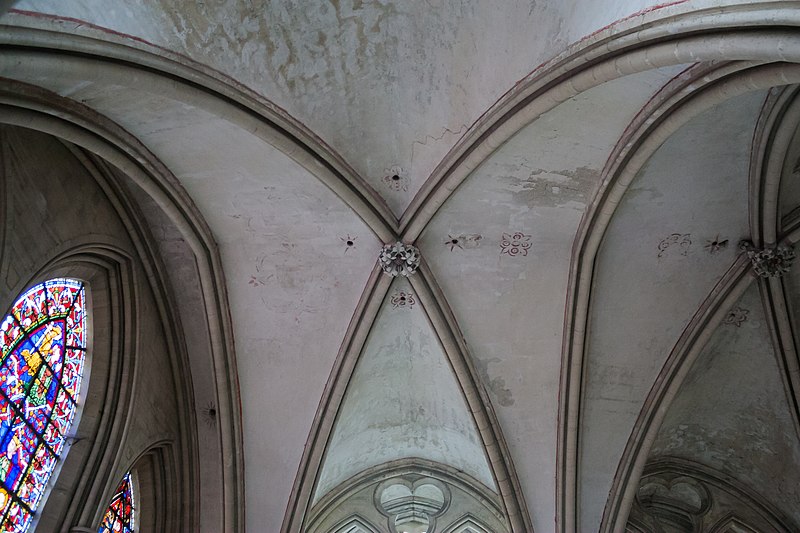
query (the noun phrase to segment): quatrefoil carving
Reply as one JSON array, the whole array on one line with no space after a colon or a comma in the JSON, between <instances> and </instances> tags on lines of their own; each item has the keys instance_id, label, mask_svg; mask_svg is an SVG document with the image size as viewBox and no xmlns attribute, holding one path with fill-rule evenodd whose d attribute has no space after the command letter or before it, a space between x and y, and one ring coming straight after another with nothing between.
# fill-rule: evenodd
<instances>
[{"instance_id":1,"label":"quatrefoil carving","mask_svg":"<svg viewBox=\"0 0 800 533\"><path fill-rule=\"evenodd\" d=\"M441 515L447 508L451 496L446 486L439 481L428 478L422 478L414 480L403 478L396 478L387 481L378 486L375 495L376 506L381 513L387 516L390 530L396 533L427 533L433 530L436 517Z\"/></svg>"}]
</instances>

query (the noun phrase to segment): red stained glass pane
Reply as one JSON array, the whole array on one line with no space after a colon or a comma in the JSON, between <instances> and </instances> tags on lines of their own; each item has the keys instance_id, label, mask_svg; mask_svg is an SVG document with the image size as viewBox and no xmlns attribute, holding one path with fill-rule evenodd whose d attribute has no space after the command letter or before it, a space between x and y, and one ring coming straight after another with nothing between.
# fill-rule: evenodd
<instances>
[{"instance_id":1,"label":"red stained glass pane","mask_svg":"<svg viewBox=\"0 0 800 533\"><path fill-rule=\"evenodd\" d=\"M63 317L68 314L81 288L80 284L75 282L70 283L70 280L53 280L45 283L47 291L49 311L51 317Z\"/></svg>"},{"instance_id":2,"label":"red stained glass pane","mask_svg":"<svg viewBox=\"0 0 800 533\"><path fill-rule=\"evenodd\" d=\"M75 302L66 320L67 328L67 345L71 347L81 347L85 346L85 322L84 317L83 302L78 299Z\"/></svg>"},{"instance_id":3,"label":"red stained glass pane","mask_svg":"<svg viewBox=\"0 0 800 533\"><path fill-rule=\"evenodd\" d=\"M135 510L133 489L131 477L130 473L126 473L116 490L113 496L99 528L98 533L133 533L135 525Z\"/></svg>"},{"instance_id":4,"label":"red stained glass pane","mask_svg":"<svg viewBox=\"0 0 800 533\"><path fill-rule=\"evenodd\" d=\"M32 461L26 477L18 493L23 502L31 508L36 507L43 492L49 476L56 462L56 458L44 445L40 445L36 452Z\"/></svg>"},{"instance_id":5,"label":"red stained glass pane","mask_svg":"<svg viewBox=\"0 0 800 533\"><path fill-rule=\"evenodd\" d=\"M26 531L31 519L31 514L23 506L16 502L12 502L9 507L5 515L0 531L7 532L22 533Z\"/></svg>"},{"instance_id":6,"label":"red stained glass pane","mask_svg":"<svg viewBox=\"0 0 800 533\"><path fill-rule=\"evenodd\" d=\"M65 389L72 395L75 395L80 387L80 380L82 375L84 355L83 351L72 349L67 349L67 354L64 365L62 381Z\"/></svg>"},{"instance_id":7,"label":"red stained glass pane","mask_svg":"<svg viewBox=\"0 0 800 533\"><path fill-rule=\"evenodd\" d=\"M51 421L60 434L65 434L71 424L74 412L74 408L68 396L63 388L58 391L55 408L53 412Z\"/></svg>"},{"instance_id":8,"label":"red stained glass pane","mask_svg":"<svg viewBox=\"0 0 800 533\"><path fill-rule=\"evenodd\" d=\"M17 301L12 308L12 313L17 320L26 332L49 319L47 308L46 293L43 285L37 285L28 291L21 297Z\"/></svg>"},{"instance_id":9,"label":"red stained glass pane","mask_svg":"<svg viewBox=\"0 0 800 533\"><path fill-rule=\"evenodd\" d=\"M60 455L64 444L64 439L62 435L51 422L44 431L43 438L44 441L56 455Z\"/></svg>"},{"instance_id":10,"label":"red stained glass pane","mask_svg":"<svg viewBox=\"0 0 800 533\"><path fill-rule=\"evenodd\" d=\"M21 296L12 307L11 313L0 322L0 345L2 356L0 363L0 532L12 531L23 533L29 525L64 445L64 438L74 417L83 365L86 325L84 288L77 280L56 279L33 287ZM64 376L69 365L69 377ZM64 387L69 386L70 395Z\"/></svg>"},{"instance_id":11,"label":"red stained glass pane","mask_svg":"<svg viewBox=\"0 0 800 533\"><path fill-rule=\"evenodd\" d=\"M17 321L11 316L6 316L0 324L0 342L2 345L2 355L5 356L15 346L17 341L22 337L23 332Z\"/></svg>"}]
</instances>

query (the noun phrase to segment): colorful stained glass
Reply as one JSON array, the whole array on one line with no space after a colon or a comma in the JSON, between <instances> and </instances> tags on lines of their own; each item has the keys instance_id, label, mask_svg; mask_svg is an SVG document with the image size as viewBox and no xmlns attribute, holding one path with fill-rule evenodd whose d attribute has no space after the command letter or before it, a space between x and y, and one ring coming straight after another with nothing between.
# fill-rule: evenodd
<instances>
[{"instance_id":1,"label":"colorful stained glass","mask_svg":"<svg viewBox=\"0 0 800 533\"><path fill-rule=\"evenodd\" d=\"M86 349L85 289L80 281L67 279L55 279L32 287L15 302L10 313L0 321L0 479L0 533L8 532L23 533L27 530L64 445L64 439L75 413Z\"/></svg>"},{"instance_id":2,"label":"colorful stained glass","mask_svg":"<svg viewBox=\"0 0 800 533\"><path fill-rule=\"evenodd\" d=\"M134 501L133 486L130 473L126 473L121 482L116 490L102 521L98 533L134 533L135 521L135 508Z\"/></svg>"}]
</instances>

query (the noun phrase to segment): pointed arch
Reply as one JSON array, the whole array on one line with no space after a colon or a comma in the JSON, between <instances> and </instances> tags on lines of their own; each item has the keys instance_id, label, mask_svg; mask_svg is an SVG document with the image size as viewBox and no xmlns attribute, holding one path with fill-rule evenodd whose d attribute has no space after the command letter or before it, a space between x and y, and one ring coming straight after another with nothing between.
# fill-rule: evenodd
<instances>
[{"instance_id":1,"label":"pointed arch","mask_svg":"<svg viewBox=\"0 0 800 533\"><path fill-rule=\"evenodd\" d=\"M666 407L676 394L689 369L724 316L753 281L749 261L740 255L699 308L670 353L653 385L636 422L619 464L603 516L601 531L623 531L633 501L637 480L642 473L650 446L666 411ZM798 110L795 89L787 89L778 97L772 97L766 104L754 140L753 156L759 160L751 162L750 194L751 230L752 237L768 244L796 242L796 236L789 232L780 233L777 206L778 183L788 140L796 127ZM618 170L606 176L616 190L601 198L602 190L591 210L602 211L604 205L616 205L641 165L674 129L698 111L734 95L760 88L788 85L799 81L797 65L778 64L752 67L725 77L704 93L702 89L694 92L676 109L668 111L668 120L654 128L636 148L639 152L623 162ZM774 298L782 285L780 280L760 281L766 292L764 297L769 317L785 316L785 304ZM594 257L605 226L602 222L590 231L595 234L594 248L588 245L589 239L584 233L576 243L583 254L592 249L588 257ZM786 368L791 368L794 353L790 344L789 351L780 351ZM790 372L784 371L785 384L791 401L795 401ZM786 340L788 322L773 327L774 334ZM604 215L607 221L612 217L614 208ZM592 265L588 269L590 279Z\"/></svg>"},{"instance_id":2,"label":"pointed arch","mask_svg":"<svg viewBox=\"0 0 800 533\"><path fill-rule=\"evenodd\" d=\"M0 45L8 58L14 53L31 54L51 65L48 70L73 60L80 64L101 64L104 76L130 81L132 71L138 79L147 78L150 87L164 87L164 92L179 90L184 100L236 124L282 152L307 170L329 188L383 240L389 241L397 229L397 219L381 196L340 156L296 119L267 99L217 71L179 54L139 41L136 48L122 43L118 35L96 26L103 34L101 39L89 39L61 33L56 37L49 31L7 26L0 38ZM47 15L48 20L61 21L62 17ZM22 15L37 15L31 12L16 11Z\"/></svg>"},{"instance_id":3,"label":"pointed arch","mask_svg":"<svg viewBox=\"0 0 800 533\"><path fill-rule=\"evenodd\" d=\"M80 280L86 291L84 300L86 313L90 318L85 335L86 346L85 371L79 409L65 443L63 453L48 487L42 496L40 509L33 521L41 530L55 529L65 523L71 523L91 499L92 489L97 480L96 475L104 475L112 454L109 448L115 448L122 435L125 425L117 421L127 409L130 396L130 377L135 366L135 358L130 355L131 342L122 340L130 333L127 326L135 324L132 317L135 300L128 291L134 282L127 255L110 245L79 243L67 243L62 250L56 250L54 255L31 280L39 285L54 277ZM129 354L122 358L111 358L111 346L119 353ZM113 302L119 302L119 307L110 312ZM85 441L93 444L75 446ZM64 498L64 494L71 494L72 498Z\"/></svg>"},{"instance_id":4,"label":"pointed arch","mask_svg":"<svg viewBox=\"0 0 800 533\"><path fill-rule=\"evenodd\" d=\"M357 515L345 521L341 526L335 527L331 533L378 533L378 529L374 527L365 520Z\"/></svg>"},{"instance_id":5,"label":"pointed arch","mask_svg":"<svg viewBox=\"0 0 800 533\"><path fill-rule=\"evenodd\" d=\"M732 514L731 515L723 518L708 532L711 533L757 533L759 530L751 526L745 521Z\"/></svg>"},{"instance_id":6,"label":"pointed arch","mask_svg":"<svg viewBox=\"0 0 800 533\"><path fill-rule=\"evenodd\" d=\"M121 526L125 523L125 516L120 516L119 510L109 513L110 509L120 494L120 488L125 482L125 477L129 475L129 481L133 495L133 505L134 509L132 533L139 531L175 531L176 519L170 511L181 500L176 493L176 486L173 471L175 467L174 457L175 447L172 442L161 442L153 446L135 460L122 476L122 481L117 485L113 485L114 477L107 480L106 506L98 509L96 521L100 524L100 533L106 533L102 526L117 523ZM110 533L118 533L111 526ZM86 528L94 533L97 529ZM120 533L128 531L120 529Z\"/></svg>"},{"instance_id":7,"label":"pointed arch","mask_svg":"<svg viewBox=\"0 0 800 533\"><path fill-rule=\"evenodd\" d=\"M498 488L503 514L508 518L511 532L533 532L520 484L488 395L482 385L454 317L429 268L423 262L418 273L409 280L446 356L479 434L491 473ZM351 379L368 334L371 330L390 285L389 279L376 267L346 336L324 394L298 474L284 523L284 532L300 531L309 509L335 421L341 407L347 386Z\"/></svg>"},{"instance_id":8,"label":"pointed arch","mask_svg":"<svg viewBox=\"0 0 800 533\"><path fill-rule=\"evenodd\" d=\"M462 519L453 524L442 532L444 533L491 533L490 529L469 514Z\"/></svg>"},{"instance_id":9,"label":"pointed arch","mask_svg":"<svg viewBox=\"0 0 800 533\"><path fill-rule=\"evenodd\" d=\"M418 275L411 278L411 282L430 321L442 345L477 426L487 458L496 482L504 509L509 521L511 532L532 532L533 528L520 482L515 471L509 450L488 393L480 380L473 358L470 354L464 338L444 294L427 264L423 260Z\"/></svg>"},{"instance_id":10,"label":"pointed arch","mask_svg":"<svg viewBox=\"0 0 800 533\"><path fill-rule=\"evenodd\" d=\"M775 91L769 96L762 111L754 137L751 155L750 184L750 223L752 240L759 247L775 246L783 237L793 242L791 226L781 219L780 206L780 194L782 179L791 177L786 175L787 159L800 126L800 87L792 86ZM781 371L784 386L794 423L796 434L800 437L800 361L789 309L791 305L786 281L781 278L772 278L759 281L765 313L772 327L770 331Z\"/></svg>"},{"instance_id":11,"label":"pointed arch","mask_svg":"<svg viewBox=\"0 0 800 533\"><path fill-rule=\"evenodd\" d=\"M357 516L369 524L381 524L380 532L402 530L402 526L396 527L395 520L399 512L408 502L408 493L433 486L442 491L431 498L431 491L416 493L428 504L421 508L431 530L447 533L469 533L508 532L509 528L503 512L503 504L495 491L485 486L478 480L450 466L419 458L404 458L372 467L348 479L320 499L311 510L303 531L315 533L335 533L340 524L348 524L351 516ZM482 529L460 531L459 526L474 525Z\"/></svg>"},{"instance_id":12,"label":"pointed arch","mask_svg":"<svg viewBox=\"0 0 800 533\"><path fill-rule=\"evenodd\" d=\"M639 117L644 121L621 140L618 146L625 146L628 153L611 159L603 174L603 183L582 221L573 250L562 368L561 415L559 434L559 512L566 520L559 528L565 532L574 526L578 469L577 454L579 447L580 410L589 300L594 273L594 264L602 239L620 200L639 170L670 134L700 112L737 94L742 94L756 89L789 84L800 80L800 71L796 65L739 63L741 68L733 68L718 79L706 80L682 96L678 90L648 112L661 117L652 121ZM627 516L632 499L631 474L635 480L641 471L645 458L638 458L637 474L633 474L630 454L633 447L649 446L647 438L639 435L644 420L656 415L658 409L652 407L652 396L644 402L647 413L640 416L622 458L603 517L602 531L621 531L625 524L618 517ZM704 323L716 324L750 282L747 262L740 258L717 285L697 313L679 342L695 344L687 338L700 334L692 328ZM665 377L661 374L655 382L660 394L664 394ZM706 332L701 335L704 343L711 334ZM623 505L620 495L623 489L626 493ZM674 350L669 361L678 356Z\"/></svg>"},{"instance_id":13,"label":"pointed arch","mask_svg":"<svg viewBox=\"0 0 800 533\"><path fill-rule=\"evenodd\" d=\"M242 477L242 454L238 390L229 319L224 302L227 298L221 272L218 250L201 216L167 168L140 143L117 125L87 107L36 87L4 79L0 81L3 112L1 122L46 133L75 145L85 161L96 162L89 154L100 158L141 188L145 195L184 238L189 251L197 261L197 290L203 294L204 323L212 381L226 381L213 389L219 393L216 404L220 447L229 461L218 461L225 483L219 483L219 518L227 530L236 531L243 526L243 498L232 495L243 490ZM123 321L115 330L119 337L121 357L114 361L116 371L124 366L124 372L113 375L114 383L106 398L114 408L102 411L104 428L117 442L92 450L93 469L106 469L105 474L76 472L74 478L81 478L80 487L67 489L81 491L80 496L60 503L56 524L66 520L72 523L96 524L98 509L104 508L105 484L97 481L117 477L113 469L127 418L134 359L137 315L134 258L111 243L82 242L69 244L78 247L78 252L65 245L58 252L67 256L98 253L97 268L119 269L128 277L120 280L113 276L114 314ZM154 264L152 244L132 220L132 201L114 180L109 179L107 194L121 203L116 205L144 263L146 277L156 284L159 311L165 325L173 364L186 368L190 366L181 335L179 315L165 290L163 265ZM198 519L197 460L195 416L189 372L180 374L184 415L181 419L185 449L180 451L180 470L169 474L182 476L178 483L193 490L176 490L184 504L173 507L181 515L171 527L191 527ZM105 169L101 166L93 175L102 177ZM113 409L120 409L115 418Z\"/></svg>"},{"instance_id":14,"label":"pointed arch","mask_svg":"<svg viewBox=\"0 0 800 533\"><path fill-rule=\"evenodd\" d=\"M784 28L800 25L798 14L781 2L739 4L735 9L716 7L698 10L686 5L667 4L621 20L575 43L562 54L541 65L516 84L475 122L446 155L420 189L400 219L399 228L403 239L408 242L416 240L439 209L471 172L523 127L570 98L602 83L634 73L666 66L708 61L799 62L800 55L782 44L796 38Z\"/></svg>"},{"instance_id":15,"label":"pointed arch","mask_svg":"<svg viewBox=\"0 0 800 533\"><path fill-rule=\"evenodd\" d=\"M626 526L626 530L649 531L654 524L676 522L679 528L693 527L698 530L720 533L788 532L796 530L791 520L774 507L773 503L751 488L732 477L700 463L676 457L663 456L647 465L638 487L642 493L638 496L634 510Z\"/></svg>"}]
</instances>

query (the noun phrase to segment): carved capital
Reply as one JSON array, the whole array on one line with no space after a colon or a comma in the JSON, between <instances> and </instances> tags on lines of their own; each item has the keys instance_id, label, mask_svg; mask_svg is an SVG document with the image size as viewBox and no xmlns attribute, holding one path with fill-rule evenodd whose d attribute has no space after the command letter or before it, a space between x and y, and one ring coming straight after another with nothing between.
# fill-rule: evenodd
<instances>
[{"instance_id":1,"label":"carved capital","mask_svg":"<svg viewBox=\"0 0 800 533\"><path fill-rule=\"evenodd\" d=\"M749 241L740 241L739 248L746 253L752 264L755 273L762 278L775 277L780 277L788 272L796 256L794 249L789 246L782 245L761 249L757 248Z\"/></svg>"},{"instance_id":2,"label":"carved capital","mask_svg":"<svg viewBox=\"0 0 800 533\"><path fill-rule=\"evenodd\" d=\"M386 274L393 277L400 275L408 277L414 274L417 270L419 266L421 257L419 251L416 247L398 241L393 244L386 244L381 251L379 258L379 263Z\"/></svg>"}]
</instances>

